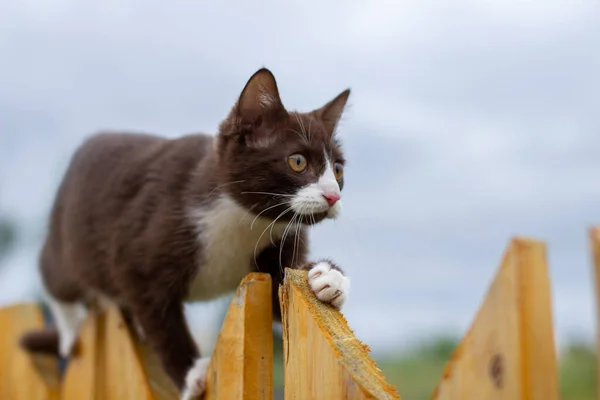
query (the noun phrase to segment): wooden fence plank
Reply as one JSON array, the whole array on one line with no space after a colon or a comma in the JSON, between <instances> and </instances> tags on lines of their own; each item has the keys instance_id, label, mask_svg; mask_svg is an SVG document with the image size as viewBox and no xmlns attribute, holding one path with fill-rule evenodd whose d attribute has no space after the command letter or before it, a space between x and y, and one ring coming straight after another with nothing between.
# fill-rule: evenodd
<instances>
[{"instance_id":1,"label":"wooden fence plank","mask_svg":"<svg viewBox=\"0 0 600 400\"><path fill-rule=\"evenodd\" d=\"M69 358L65 374L63 378L61 392L61 400L94 400L101 397L95 395L98 389L97 380L99 376L98 367L101 363L99 351L97 344L104 322L104 315L100 314L90 314L81 326L76 344L77 351Z\"/></svg>"},{"instance_id":2,"label":"wooden fence plank","mask_svg":"<svg viewBox=\"0 0 600 400\"><path fill-rule=\"evenodd\" d=\"M286 400L299 399L400 399L394 387L388 384L381 372L369 355L369 348L355 337L342 314L317 299L308 286L307 271L287 269L284 284L280 287L279 292L283 318L285 394Z\"/></svg>"},{"instance_id":3,"label":"wooden fence plank","mask_svg":"<svg viewBox=\"0 0 600 400\"><path fill-rule=\"evenodd\" d=\"M100 398L113 399L127 399L152 400L165 397L156 395L152 389L152 377L146 374L142 360L139 356L134 338L119 309L113 306L106 310L106 323L102 339L99 344L99 353L104 359L101 371L102 394ZM169 396L176 399L175 391Z\"/></svg>"},{"instance_id":4,"label":"wooden fence plank","mask_svg":"<svg viewBox=\"0 0 600 400\"><path fill-rule=\"evenodd\" d=\"M272 323L272 284L270 275L262 273L250 273L240 284L226 314L212 357L208 372L207 389L204 399L209 400L229 399L234 400L270 400L273 396L273 346Z\"/></svg>"},{"instance_id":5,"label":"wooden fence plank","mask_svg":"<svg viewBox=\"0 0 600 400\"><path fill-rule=\"evenodd\" d=\"M178 399L178 391L173 383L164 370L157 356L147 343L136 339L134 342L139 361L141 362L148 387L152 394L152 399L159 400Z\"/></svg>"},{"instance_id":6,"label":"wooden fence plank","mask_svg":"<svg viewBox=\"0 0 600 400\"><path fill-rule=\"evenodd\" d=\"M59 392L58 366L54 357L41 355L32 356L26 353L18 344L20 336L26 331L33 329L38 329L44 326L43 315L39 307L34 304L20 304L0 309L0 399L29 400L58 400Z\"/></svg>"},{"instance_id":7,"label":"wooden fence plank","mask_svg":"<svg viewBox=\"0 0 600 400\"><path fill-rule=\"evenodd\" d=\"M61 396L61 400L98 399L149 399L176 398L176 394L167 397L155 396L151 385L147 381L142 361L138 360L138 349L118 308L113 305L104 309L94 309L82 326L78 340L78 351L70 358L64 379Z\"/></svg>"},{"instance_id":8,"label":"wooden fence plank","mask_svg":"<svg viewBox=\"0 0 600 400\"><path fill-rule=\"evenodd\" d=\"M78 342L78 353L71 358L63 386L62 400L99 399L143 399L152 400L177 399L179 394L160 364L153 351L133 334L130 327L115 306L109 306L103 311L97 311L87 319L82 328ZM273 363L271 277L267 274L251 273L241 282L231 303L218 339L208 372L207 392L204 399L272 400L273 382Z\"/></svg>"},{"instance_id":9,"label":"wooden fence plank","mask_svg":"<svg viewBox=\"0 0 600 400\"><path fill-rule=\"evenodd\" d=\"M593 275L595 280L594 288L595 286L596 306L596 354L600 355L600 227L591 227L589 230L589 236L592 260ZM596 374L596 398L600 400L600 357L597 357Z\"/></svg>"},{"instance_id":10,"label":"wooden fence plank","mask_svg":"<svg viewBox=\"0 0 600 400\"><path fill-rule=\"evenodd\" d=\"M445 369L442 379L431 399L442 400L474 399L549 400L558 400L557 366L552 323L550 285L546 263L546 244L533 240L518 238L512 240L503 257L501 265L469 330L455 351Z\"/></svg>"}]
</instances>

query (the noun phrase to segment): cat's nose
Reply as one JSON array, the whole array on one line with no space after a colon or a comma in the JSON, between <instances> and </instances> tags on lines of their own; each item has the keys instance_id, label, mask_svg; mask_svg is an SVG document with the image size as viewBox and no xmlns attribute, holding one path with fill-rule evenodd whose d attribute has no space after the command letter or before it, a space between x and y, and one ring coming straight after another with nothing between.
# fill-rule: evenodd
<instances>
[{"instance_id":1,"label":"cat's nose","mask_svg":"<svg viewBox=\"0 0 600 400\"><path fill-rule=\"evenodd\" d=\"M323 194L323 196L327 202L330 207L334 205L337 201L339 201L341 197L339 194L333 193L326 193L328 194Z\"/></svg>"}]
</instances>

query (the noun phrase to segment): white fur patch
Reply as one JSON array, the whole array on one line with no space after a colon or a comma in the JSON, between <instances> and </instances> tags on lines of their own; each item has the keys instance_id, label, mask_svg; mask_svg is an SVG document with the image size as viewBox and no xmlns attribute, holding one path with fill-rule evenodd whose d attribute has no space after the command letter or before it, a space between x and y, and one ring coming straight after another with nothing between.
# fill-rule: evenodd
<instances>
[{"instance_id":1,"label":"white fur patch","mask_svg":"<svg viewBox=\"0 0 600 400\"><path fill-rule=\"evenodd\" d=\"M67 303L59 301L49 294L45 293L46 300L55 322L59 335L59 352L60 356L67 358L70 354L74 344L78 336L80 326L86 318L87 312L84 304L78 302L72 303Z\"/></svg>"},{"instance_id":2,"label":"white fur patch","mask_svg":"<svg viewBox=\"0 0 600 400\"><path fill-rule=\"evenodd\" d=\"M324 172L315 183L310 184L299 190L291 201L291 205L294 211L303 215L308 215L318 213L327 212L327 217L333 219L337 218L341 212L341 200L337 201L331 208L323 196L326 194L334 194L341 197L341 191L338 183L335 177L332 164L326 154L325 158L326 162L326 167Z\"/></svg>"},{"instance_id":3,"label":"white fur patch","mask_svg":"<svg viewBox=\"0 0 600 400\"><path fill-rule=\"evenodd\" d=\"M192 367L187 373L185 381L185 388L181 395L181 400L191 400L200 399L206 388L206 378L210 361L210 357L206 357L202 358L198 358Z\"/></svg>"},{"instance_id":4,"label":"white fur patch","mask_svg":"<svg viewBox=\"0 0 600 400\"><path fill-rule=\"evenodd\" d=\"M343 204L342 204L341 200L338 200L332 207L331 206L327 212L327 218L332 219L336 219L340 216L342 209Z\"/></svg>"},{"instance_id":5,"label":"white fur patch","mask_svg":"<svg viewBox=\"0 0 600 400\"><path fill-rule=\"evenodd\" d=\"M347 299L349 295L350 287L350 279L337 270L331 268L331 265L327 262L320 262L310 269L308 276L309 284L318 299L324 302L329 303L339 310L340 310Z\"/></svg>"},{"instance_id":6,"label":"white fur patch","mask_svg":"<svg viewBox=\"0 0 600 400\"><path fill-rule=\"evenodd\" d=\"M191 215L198 230L198 239L202 245L202 258L199 262L198 273L190 286L188 300L194 301L211 299L235 290L240 282L250 271L255 259L267 245L281 237L286 226L287 222L279 222L271 224L272 220L260 217L259 218L239 205L228 196L224 195L214 201L208 209L204 208L193 211Z\"/></svg>"}]
</instances>

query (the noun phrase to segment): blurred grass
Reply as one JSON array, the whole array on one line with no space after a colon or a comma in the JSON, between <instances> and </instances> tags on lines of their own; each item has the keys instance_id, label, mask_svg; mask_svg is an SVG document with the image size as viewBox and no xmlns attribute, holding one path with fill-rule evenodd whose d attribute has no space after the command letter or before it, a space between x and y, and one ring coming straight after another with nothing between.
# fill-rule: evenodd
<instances>
[{"instance_id":1,"label":"blurred grass","mask_svg":"<svg viewBox=\"0 0 600 400\"><path fill-rule=\"evenodd\" d=\"M372 355L390 383L396 386L403 400L428 400L441 377L444 367L458 341L453 337L441 336L424 342L415 346L409 351L394 355ZM594 348L589 343L573 342L565 346L559 354L559 367L560 399L565 400L595 400L596 391L595 384L596 367L595 363L596 357ZM283 362L281 344L277 337L275 341L274 378L276 399L282 398L283 376Z\"/></svg>"}]
</instances>

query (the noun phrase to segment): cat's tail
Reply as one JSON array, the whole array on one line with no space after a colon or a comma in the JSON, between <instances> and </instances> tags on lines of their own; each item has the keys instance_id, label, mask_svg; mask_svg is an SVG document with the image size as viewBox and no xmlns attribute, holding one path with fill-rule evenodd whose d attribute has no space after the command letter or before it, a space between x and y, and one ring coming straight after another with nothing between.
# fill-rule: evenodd
<instances>
[{"instance_id":1,"label":"cat's tail","mask_svg":"<svg viewBox=\"0 0 600 400\"><path fill-rule=\"evenodd\" d=\"M53 327L48 327L43 329L30 331L23 334L20 339L19 342L20 347L31 353L38 353L47 354L55 356L59 356L59 331Z\"/></svg>"}]
</instances>

